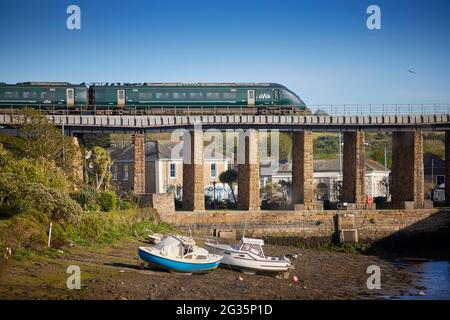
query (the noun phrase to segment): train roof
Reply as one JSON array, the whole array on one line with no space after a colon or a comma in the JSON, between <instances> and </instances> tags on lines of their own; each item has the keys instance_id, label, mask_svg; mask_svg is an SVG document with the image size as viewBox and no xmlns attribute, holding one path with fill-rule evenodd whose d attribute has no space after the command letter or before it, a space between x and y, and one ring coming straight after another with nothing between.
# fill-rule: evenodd
<instances>
[{"instance_id":1,"label":"train roof","mask_svg":"<svg viewBox=\"0 0 450 320\"><path fill-rule=\"evenodd\" d=\"M147 82L142 83L93 83L93 85L98 86L106 86L127 87L270 87L285 88L284 86L276 83L165 83Z\"/></svg>"},{"instance_id":2,"label":"train roof","mask_svg":"<svg viewBox=\"0 0 450 320\"><path fill-rule=\"evenodd\" d=\"M84 83L78 84L74 84L67 82L38 82L33 81L29 82L21 82L14 84L8 84L0 81L0 85L5 86L34 86L39 87L46 86L44 87L53 86L57 87L76 86L84 86L85 88L86 84Z\"/></svg>"}]
</instances>

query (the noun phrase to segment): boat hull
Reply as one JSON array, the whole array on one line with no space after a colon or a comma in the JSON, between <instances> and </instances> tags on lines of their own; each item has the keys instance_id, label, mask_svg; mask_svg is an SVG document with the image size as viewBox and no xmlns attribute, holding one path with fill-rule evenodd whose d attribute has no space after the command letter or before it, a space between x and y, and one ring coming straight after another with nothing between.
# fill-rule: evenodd
<instances>
[{"instance_id":1,"label":"boat hull","mask_svg":"<svg viewBox=\"0 0 450 320\"><path fill-rule=\"evenodd\" d=\"M221 264L246 272L252 273L256 272L267 273L274 273L285 272L292 269L292 264L285 260L272 260L256 257L246 252L238 251L231 248L232 247L227 248L224 246L218 246L213 244L205 243L205 245L210 251L224 256L221 262Z\"/></svg>"},{"instance_id":2,"label":"boat hull","mask_svg":"<svg viewBox=\"0 0 450 320\"><path fill-rule=\"evenodd\" d=\"M168 270L173 272L182 273L197 273L212 270L218 267L222 259L223 258L217 258L216 260L210 261L203 263L195 263L172 259L163 257L149 252L140 248L139 248L138 252L141 259L148 263Z\"/></svg>"}]
</instances>

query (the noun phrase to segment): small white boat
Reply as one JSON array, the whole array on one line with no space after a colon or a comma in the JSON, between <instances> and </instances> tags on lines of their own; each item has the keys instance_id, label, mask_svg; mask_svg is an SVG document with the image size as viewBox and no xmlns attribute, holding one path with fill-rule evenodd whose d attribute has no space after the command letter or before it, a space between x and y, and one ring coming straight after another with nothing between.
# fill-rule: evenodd
<instances>
[{"instance_id":1,"label":"small white boat","mask_svg":"<svg viewBox=\"0 0 450 320\"><path fill-rule=\"evenodd\" d=\"M219 254L224 256L221 264L229 266L248 274L254 274L258 272L269 273L282 273L294 269L296 260L298 256L297 254L288 255L281 257L265 256L262 246L264 245L264 241L261 239L248 238L242 237L240 243L232 245L213 243L209 241L204 243L209 252Z\"/></svg>"},{"instance_id":2,"label":"small white boat","mask_svg":"<svg viewBox=\"0 0 450 320\"><path fill-rule=\"evenodd\" d=\"M206 249L196 246L195 241L191 238L186 238L174 235L170 235L163 238L155 245L151 247L139 247L138 252L140 258L147 263L166 269L172 272L188 274L203 272L217 268L222 260L223 256L209 253Z\"/></svg>"}]
</instances>

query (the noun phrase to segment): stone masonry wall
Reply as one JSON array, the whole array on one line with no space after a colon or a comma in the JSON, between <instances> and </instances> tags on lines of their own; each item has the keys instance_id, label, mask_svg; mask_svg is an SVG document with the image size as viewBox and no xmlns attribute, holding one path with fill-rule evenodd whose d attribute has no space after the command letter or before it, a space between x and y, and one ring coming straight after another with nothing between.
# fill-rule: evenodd
<instances>
[{"instance_id":1,"label":"stone masonry wall","mask_svg":"<svg viewBox=\"0 0 450 320\"><path fill-rule=\"evenodd\" d=\"M198 213L186 212L176 212L172 215L165 215L161 217L164 221L172 224L181 229L189 227L197 234L211 235L214 229L236 229L238 235L242 233L245 227L247 236L268 237L296 237L305 239L316 238L322 238L330 242L338 229L358 229L358 238L362 241L374 241L396 233L409 233L430 232L450 227L450 209L417 209L415 210L358 210L336 211L321 211L312 213L311 211L262 211L258 212L238 211L203 212ZM342 226L338 227L338 215L350 216L353 221L350 226L348 219L341 219Z\"/></svg>"},{"instance_id":2,"label":"stone masonry wall","mask_svg":"<svg viewBox=\"0 0 450 320\"><path fill-rule=\"evenodd\" d=\"M237 165L239 174L238 179L238 205L241 210L260 210L259 184L260 182L259 178L260 176L259 159L259 152L258 148L259 146L258 131L254 130L249 130L245 136L245 163Z\"/></svg>"},{"instance_id":3,"label":"stone masonry wall","mask_svg":"<svg viewBox=\"0 0 450 320\"><path fill-rule=\"evenodd\" d=\"M365 208L366 199L365 180L365 136L364 131L359 130L356 132L344 132L344 139L343 172L343 202L355 203L357 209L361 209Z\"/></svg>"},{"instance_id":4,"label":"stone masonry wall","mask_svg":"<svg viewBox=\"0 0 450 320\"><path fill-rule=\"evenodd\" d=\"M421 131L415 131L413 132L393 132L392 137L392 176L391 191L393 207L400 208L405 208L405 202L413 202L415 208L423 208L424 204L424 184L423 161L423 140Z\"/></svg>"},{"instance_id":5,"label":"stone masonry wall","mask_svg":"<svg viewBox=\"0 0 450 320\"><path fill-rule=\"evenodd\" d=\"M186 132L183 141L183 158L184 156L183 165L183 209L191 211L198 210L205 210L204 197L204 169L203 136L203 132L200 130L195 130L190 132Z\"/></svg>"},{"instance_id":6,"label":"stone masonry wall","mask_svg":"<svg viewBox=\"0 0 450 320\"><path fill-rule=\"evenodd\" d=\"M134 138L134 168L133 189L135 195L140 195L145 193L145 137L143 133L135 133Z\"/></svg>"},{"instance_id":7,"label":"stone masonry wall","mask_svg":"<svg viewBox=\"0 0 450 320\"><path fill-rule=\"evenodd\" d=\"M303 204L303 209L310 210L314 210L314 194L313 171L313 140L311 131L300 131L298 132L293 132L292 157L292 196L294 204Z\"/></svg>"},{"instance_id":8,"label":"stone masonry wall","mask_svg":"<svg viewBox=\"0 0 450 320\"><path fill-rule=\"evenodd\" d=\"M165 221L166 220L175 215L175 209L174 194L172 193L153 193L155 194L151 194L151 205L158 213L161 219Z\"/></svg>"}]
</instances>

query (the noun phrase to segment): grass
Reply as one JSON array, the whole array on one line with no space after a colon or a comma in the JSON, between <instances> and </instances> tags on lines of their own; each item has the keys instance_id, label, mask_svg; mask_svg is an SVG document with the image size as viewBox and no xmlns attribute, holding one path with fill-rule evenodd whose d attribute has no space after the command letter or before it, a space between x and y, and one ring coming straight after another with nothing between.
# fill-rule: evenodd
<instances>
[{"instance_id":1,"label":"grass","mask_svg":"<svg viewBox=\"0 0 450 320\"><path fill-rule=\"evenodd\" d=\"M104 245L113 245L121 241L133 239L144 236L149 233L157 232L168 233L173 231L172 227L168 224L156 220L154 210L150 209L131 209L119 211L87 213L83 213L80 223L73 225L68 224L62 225L53 222L52 243L55 248L47 248L46 242L41 241L38 246L29 244L35 244L35 236L29 238L23 237L23 231L19 234L8 232L13 224L13 219L0 221L0 247L2 254L7 246L13 247L14 252L13 259L19 261L27 260L38 256L52 258L58 258L62 254L60 249L67 250L67 245L71 243L83 247L98 247ZM35 227L36 219L35 221L32 216L22 215L21 225L22 229L26 230L28 225ZM39 236L46 239L47 235L46 232L47 228L45 224L45 228L39 227Z\"/></svg>"}]
</instances>

